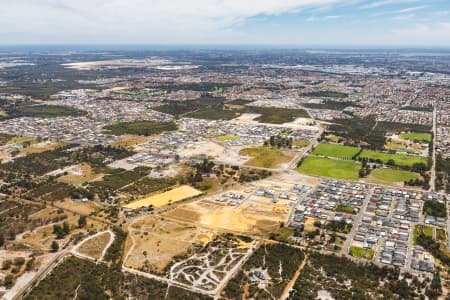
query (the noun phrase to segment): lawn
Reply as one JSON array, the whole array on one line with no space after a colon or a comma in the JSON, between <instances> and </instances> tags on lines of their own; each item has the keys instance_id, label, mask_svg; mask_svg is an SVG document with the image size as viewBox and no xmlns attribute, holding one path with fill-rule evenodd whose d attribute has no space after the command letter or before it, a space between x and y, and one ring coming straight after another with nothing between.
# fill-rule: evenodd
<instances>
[{"instance_id":1,"label":"lawn","mask_svg":"<svg viewBox=\"0 0 450 300\"><path fill-rule=\"evenodd\" d=\"M328 157L333 157L347 159L352 159L360 150L359 148L355 147L347 146L336 144L331 144L321 143L314 149L312 153L316 155L320 155Z\"/></svg>"},{"instance_id":2,"label":"lawn","mask_svg":"<svg viewBox=\"0 0 450 300\"><path fill-rule=\"evenodd\" d=\"M305 147L309 145L311 143L307 140L299 139L301 140L294 140L293 145L299 147Z\"/></svg>"},{"instance_id":3,"label":"lawn","mask_svg":"<svg viewBox=\"0 0 450 300\"><path fill-rule=\"evenodd\" d=\"M238 137L233 135L224 135L220 136L216 136L216 138L217 140L222 142L227 141L233 141L238 139Z\"/></svg>"},{"instance_id":4,"label":"lawn","mask_svg":"<svg viewBox=\"0 0 450 300\"><path fill-rule=\"evenodd\" d=\"M400 154L390 154L385 152L381 152L370 150L364 150L358 157L377 160L378 159L382 161L383 163L387 163L390 159L394 160L395 165L402 166L412 167L416 163L422 163L428 166L428 158L424 157L413 156Z\"/></svg>"},{"instance_id":5,"label":"lawn","mask_svg":"<svg viewBox=\"0 0 450 300\"><path fill-rule=\"evenodd\" d=\"M413 239L414 245L417 245L417 240L420 234L421 233L422 233L426 236L431 237L433 237L433 227L424 225L416 225L414 229L413 235Z\"/></svg>"},{"instance_id":6,"label":"lawn","mask_svg":"<svg viewBox=\"0 0 450 300\"><path fill-rule=\"evenodd\" d=\"M426 142L431 142L432 137L431 134L427 133L402 133L404 134L400 134L400 138L407 140L421 141Z\"/></svg>"},{"instance_id":7,"label":"lawn","mask_svg":"<svg viewBox=\"0 0 450 300\"><path fill-rule=\"evenodd\" d=\"M340 179L355 180L359 180L358 174L361 164L351 161L336 160L327 158L316 157L312 156L308 156L301 164L301 166L297 168L297 171L307 174L321 176L330 177Z\"/></svg>"},{"instance_id":8,"label":"lawn","mask_svg":"<svg viewBox=\"0 0 450 300\"><path fill-rule=\"evenodd\" d=\"M341 137L333 134L329 134L325 136L325 140L326 139L333 142L338 143L340 139L342 139Z\"/></svg>"},{"instance_id":9,"label":"lawn","mask_svg":"<svg viewBox=\"0 0 450 300\"><path fill-rule=\"evenodd\" d=\"M356 211L354 207L347 205L338 205L336 209L337 210L335 211L342 212L350 214L356 214L357 211Z\"/></svg>"},{"instance_id":10,"label":"lawn","mask_svg":"<svg viewBox=\"0 0 450 300\"><path fill-rule=\"evenodd\" d=\"M355 257L370 260L372 260L375 254L375 251L371 249L367 249L359 247L353 246L351 246L350 249L350 254Z\"/></svg>"},{"instance_id":11,"label":"lawn","mask_svg":"<svg viewBox=\"0 0 450 300\"><path fill-rule=\"evenodd\" d=\"M281 163L290 161L288 160L293 156L289 155L286 155L280 150L267 147L259 147L255 148L246 148L241 150L239 154L242 155L247 155L253 158L246 164L256 167L271 168L275 167Z\"/></svg>"},{"instance_id":12,"label":"lawn","mask_svg":"<svg viewBox=\"0 0 450 300\"><path fill-rule=\"evenodd\" d=\"M385 182L391 183L408 181L412 179L416 179L420 178L420 175L416 173L408 171L393 169L389 168L386 168L382 169L376 169L371 172L371 176L376 179Z\"/></svg>"}]
</instances>

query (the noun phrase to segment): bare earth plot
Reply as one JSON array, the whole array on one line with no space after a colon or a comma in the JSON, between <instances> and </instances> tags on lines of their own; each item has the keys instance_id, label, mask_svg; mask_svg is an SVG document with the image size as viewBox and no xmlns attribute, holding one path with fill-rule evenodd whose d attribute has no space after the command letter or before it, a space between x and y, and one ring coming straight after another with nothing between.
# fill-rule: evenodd
<instances>
[{"instance_id":1,"label":"bare earth plot","mask_svg":"<svg viewBox=\"0 0 450 300\"><path fill-rule=\"evenodd\" d=\"M269 199L260 199L263 197L255 197L238 207L234 207L211 200L202 200L182 205L164 213L165 216L190 223L194 223L211 228L231 231L246 234L265 234L278 228L280 223L286 221L288 214L285 210L278 211L271 205Z\"/></svg>"},{"instance_id":2,"label":"bare earth plot","mask_svg":"<svg viewBox=\"0 0 450 300\"><path fill-rule=\"evenodd\" d=\"M70 199L67 199L63 201L59 201L54 203L55 207L57 207L63 209L83 215L89 215L97 210L101 206L98 206L95 202L91 201L86 202L78 201L74 201Z\"/></svg>"},{"instance_id":3,"label":"bare earth plot","mask_svg":"<svg viewBox=\"0 0 450 300\"><path fill-rule=\"evenodd\" d=\"M112 237L110 233L109 232L105 232L100 234L86 240L79 246L77 247L76 251L81 254L92 258L96 260L100 259L106 246L107 246L110 241Z\"/></svg>"},{"instance_id":4,"label":"bare earth plot","mask_svg":"<svg viewBox=\"0 0 450 300\"><path fill-rule=\"evenodd\" d=\"M215 236L214 232L191 225L187 225L153 216L147 216L132 224L129 228L131 243L131 247L127 254L124 264L125 266L147 272L162 274L167 266L175 256L185 255L194 244L206 244Z\"/></svg>"},{"instance_id":5,"label":"bare earth plot","mask_svg":"<svg viewBox=\"0 0 450 300\"><path fill-rule=\"evenodd\" d=\"M139 219L129 227L131 246L125 258L124 266L139 271L152 274L173 282L203 290L207 292L214 293L225 284L229 276L234 270L250 252L254 243L252 239L245 237L241 237L230 234L218 234L214 231L193 225L184 224L154 216L148 216Z\"/></svg>"},{"instance_id":6,"label":"bare earth plot","mask_svg":"<svg viewBox=\"0 0 450 300\"><path fill-rule=\"evenodd\" d=\"M178 187L166 192L160 193L128 204L123 206L126 208L133 209L137 209L148 206L152 205L155 207L160 207L168 204L173 203L200 195L203 193L187 185L182 186Z\"/></svg>"},{"instance_id":7,"label":"bare earth plot","mask_svg":"<svg viewBox=\"0 0 450 300\"><path fill-rule=\"evenodd\" d=\"M75 185L79 185L83 183L91 181L96 180L102 177L105 174L98 174L94 172L89 164L82 164L75 166L69 170L67 175L62 176L58 178L58 181L66 183Z\"/></svg>"}]
</instances>

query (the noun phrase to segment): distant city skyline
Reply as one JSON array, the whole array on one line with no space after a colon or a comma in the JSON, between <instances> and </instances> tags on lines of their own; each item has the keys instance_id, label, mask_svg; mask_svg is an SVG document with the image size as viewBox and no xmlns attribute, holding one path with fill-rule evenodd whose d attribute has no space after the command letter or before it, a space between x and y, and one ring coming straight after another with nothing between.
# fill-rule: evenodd
<instances>
[{"instance_id":1,"label":"distant city skyline","mask_svg":"<svg viewBox=\"0 0 450 300\"><path fill-rule=\"evenodd\" d=\"M227 44L250 45L282 45L342 47L408 46L413 47L439 46L450 47L450 4L448 0L265 0L193 0L189 1L175 0L79 0L75 1L63 0L0 0L0 46L23 44L114 44L119 45L136 44L175 45L223 45Z\"/></svg>"}]
</instances>

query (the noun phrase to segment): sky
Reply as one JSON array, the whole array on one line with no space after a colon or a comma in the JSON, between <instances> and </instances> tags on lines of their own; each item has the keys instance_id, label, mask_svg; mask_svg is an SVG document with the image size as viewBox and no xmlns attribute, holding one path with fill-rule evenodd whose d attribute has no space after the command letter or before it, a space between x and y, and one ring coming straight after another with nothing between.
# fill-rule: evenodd
<instances>
[{"instance_id":1,"label":"sky","mask_svg":"<svg viewBox=\"0 0 450 300\"><path fill-rule=\"evenodd\" d=\"M0 0L0 45L68 44L161 45L250 45L333 46L408 46L432 47L437 46L450 47L450 0L186 0Z\"/></svg>"}]
</instances>

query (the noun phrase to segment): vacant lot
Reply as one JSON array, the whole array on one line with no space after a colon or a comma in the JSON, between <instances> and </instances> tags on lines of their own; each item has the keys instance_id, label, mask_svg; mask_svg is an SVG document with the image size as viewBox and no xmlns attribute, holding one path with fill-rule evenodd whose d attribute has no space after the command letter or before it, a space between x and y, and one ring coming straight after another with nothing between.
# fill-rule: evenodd
<instances>
[{"instance_id":1,"label":"vacant lot","mask_svg":"<svg viewBox=\"0 0 450 300\"><path fill-rule=\"evenodd\" d=\"M109 232L105 232L100 234L86 240L76 249L79 253L93 258L97 260L100 259L104 249L107 245L111 238L111 234Z\"/></svg>"},{"instance_id":2,"label":"vacant lot","mask_svg":"<svg viewBox=\"0 0 450 300\"><path fill-rule=\"evenodd\" d=\"M222 229L245 234L253 234L266 235L270 232L278 229L281 222L286 222L288 215L288 211L275 209L269 198L257 197L253 197L251 201L248 201L238 207L231 206L211 200L202 200L178 206L174 209L164 213L165 216L182 221L201 225L215 229Z\"/></svg>"},{"instance_id":3,"label":"vacant lot","mask_svg":"<svg viewBox=\"0 0 450 300\"><path fill-rule=\"evenodd\" d=\"M432 137L431 138L431 134L427 133L404 133L399 136L403 139L417 141L430 142Z\"/></svg>"},{"instance_id":4,"label":"vacant lot","mask_svg":"<svg viewBox=\"0 0 450 300\"><path fill-rule=\"evenodd\" d=\"M69 171L67 175L62 176L57 179L60 182L76 185L78 185L94 180L99 179L105 174L99 174L95 173L90 165L86 163L84 163L74 167L71 171Z\"/></svg>"},{"instance_id":5,"label":"vacant lot","mask_svg":"<svg viewBox=\"0 0 450 300\"><path fill-rule=\"evenodd\" d=\"M338 144L329 144L321 143L314 149L312 153L316 155L320 155L328 157L333 157L345 159L352 159L360 150L360 148L348 146L346 146Z\"/></svg>"},{"instance_id":6,"label":"vacant lot","mask_svg":"<svg viewBox=\"0 0 450 300\"><path fill-rule=\"evenodd\" d=\"M186 254L191 248L193 244L198 244L205 245L214 238L215 233L194 225L187 225L157 217L151 216L147 216L132 224L129 228L132 245L125 259L125 265L128 267L142 270L153 273L162 273L175 256L180 256Z\"/></svg>"},{"instance_id":7,"label":"vacant lot","mask_svg":"<svg viewBox=\"0 0 450 300\"><path fill-rule=\"evenodd\" d=\"M76 201L69 199L65 199L67 200L54 202L54 206L68 211L77 213L78 214L87 216L99 209L100 209L100 206L98 205L93 201L84 202L80 201Z\"/></svg>"},{"instance_id":8,"label":"vacant lot","mask_svg":"<svg viewBox=\"0 0 450 300\"><path fill-rule=\"evenodd\" d=\"M322 176L335 178L340 179L354 180L358 180L358 172L361 165L352 161L337 160L326 158L308 156L301 164L297 169L299 172L312 175Z\"/></svg>"},{"instance_id":9,"label":"vacant lot","mask_svg":"<svg viewBox=\"0 0 450 300\"><path fill-rule=\"evenodd\" d=\"M370 260L372 260L375 254L375 251L371 249L367 249L359 247L353 246L351 246L350 249L350 254L355 257Z\"/></svg>"},{"instance_id":10,"label":"vacant lot","mask_svg":"<svg viewBox=\"0 0 450 300\"><path fill-rule=\"evenodd\" d=\"M46 151L50 151L58 148L66 146L66 144L62 142L52 142L46 141L48 142L44 142L33 144L20 150L20 154L25 155L33 153L41 153Z\"/></svg>"},{"instance_id":11,"label":"vacant lot","mask_svg":"<svg viewBox=\"0 0 450 300\"><path fill-rule=\"evenodd\" d=\"M203 193L189 186L185 185L173 189L169 191L157 194L137 201L131 203L124 206L125 208L136 209L149 206L151 205L155 207L159 207L180 201L186 199L196 196L201 195L199 194Z\"/></svg>"},{"instance_id":12,"label":"vacant lot","mask_svg":"<svg viewBox=\"0 0 450 300\"><path fill-rule=\"evenodd\" d=\"M418 174L413 172L401 170L386 168L384 169L376 169L372 171L370 175L375 179L381 181L388 183L392 183L408 181L412 179L417 179L421 176Z\"/></svg>"},{"instance_id":13,"label":"vacant lot","mask_svg":"<svg viewBox=\"0 0 450 300\"><path fill-rule=\"evenodd\" d=\"M250 156L253 158L245 164L256 167L271 168L279 167L278 166L283 163L289 162L292 158L294 154L291 152L284 152L277 149L266 147L259 147L255 148L248 148L240 150L240 155L245 155Z\"/></svg>"},{"instance_id":14,"label":"vacant lot","mask_svg":"<svg viewBox=\"0 0 450 300\"><path fill-rule=\"evenodd\" d=\"M132 148L137 145L140 144L144 143L150 140L152 137L137 135L122 135L120 140L117 141L112 143L111 146L115 147L119 147Z\"/></svg>"},{"instance_id":15,"label":"vacant lot","mask_svg":"<svg viewBox=\"0 0 450 300\"><path fill-rule=\"evenodd\" d=\"M381 160L383 163L387 163L389 160L393 160L395 163L395 165L402 166L411 167L417 163L422 163L428 166L428 159L424 157L413 156L400 154L390 154L385 152L381 152L370 150L364 150L359 156L362 158L366 158L376 160Z\"/></svg>"}]
</instances>

